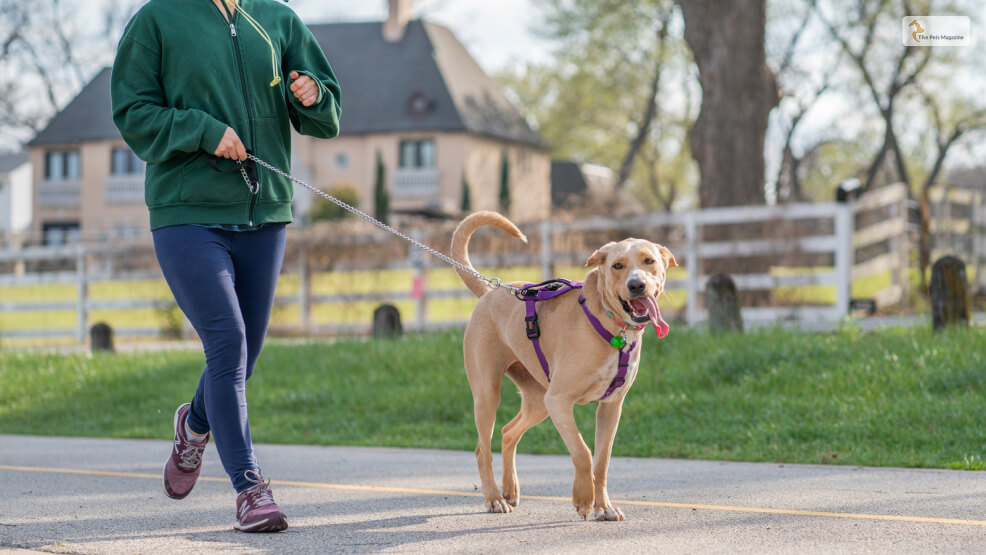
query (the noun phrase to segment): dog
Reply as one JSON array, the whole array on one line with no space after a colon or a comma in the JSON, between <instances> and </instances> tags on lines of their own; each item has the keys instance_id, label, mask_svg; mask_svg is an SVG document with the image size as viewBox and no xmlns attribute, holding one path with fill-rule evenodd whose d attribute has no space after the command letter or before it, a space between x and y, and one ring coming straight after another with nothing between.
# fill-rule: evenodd
<instances>
[{"instance_id":1,"label":"dog","mask_svg":"<svg viewBox=\"0 0 986 555\"><path fill-rule=\"evenodd\" d=\"M474 413L478 436L476 456L488 513L510 513L519 503L519 486L514 462L517 443L526 431L550 416L570 453L575 469L572 500L579 515L586 520L625 520L625 514L610 502L607 490L607 474L614 439L624 399L637 374L641 349L633 349L623 385L597 404L594 456L585 443L574 419L573 406L599 400L614 382L620 351L604 340L583 311L588 310L612 335L625 337L627 344L640 340L645 326L652 322L660 338L669 332L657 306L657 298L663 293L667 269L678 265L669 248L640 238L604 244L589 257L585 266L593 268L587 273L582 290L585 310L574 291L537 304L541 348L550 369L550 381L545 374L525 327L526 306L507 288L492 288L490 284L462 269L455 269L469 290L479 298L464 334L464 363L474 402ZM524 234L506 218L496 212L477 212L463 219L453 233L450 257L471 269L467 247L472 234L481 226L492 226L526 242ZM523 397L520 412L502 428L502 492L497 487L492 464L491 442L504 374L515 383ZM509 285L522 288L524 284L513 282Z\"/></svg>"}]
</instances>

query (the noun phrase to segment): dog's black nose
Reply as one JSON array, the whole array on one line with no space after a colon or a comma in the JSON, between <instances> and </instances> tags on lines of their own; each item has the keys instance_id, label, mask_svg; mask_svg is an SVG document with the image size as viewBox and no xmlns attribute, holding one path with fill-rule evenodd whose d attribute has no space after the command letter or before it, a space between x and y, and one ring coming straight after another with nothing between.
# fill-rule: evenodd
<instances>
[{"instance_id":1,"label":"dog's black nose","mask_svg":"<svg viewBox=\"0 0 986 555\"><path fill-rule=\"evenodd\" d=\"M645 291L646 285L643 280L636 279L632 279L627 282L627 287L630 294L637 296L642 295Z\"/></svg>"}]
</instances>

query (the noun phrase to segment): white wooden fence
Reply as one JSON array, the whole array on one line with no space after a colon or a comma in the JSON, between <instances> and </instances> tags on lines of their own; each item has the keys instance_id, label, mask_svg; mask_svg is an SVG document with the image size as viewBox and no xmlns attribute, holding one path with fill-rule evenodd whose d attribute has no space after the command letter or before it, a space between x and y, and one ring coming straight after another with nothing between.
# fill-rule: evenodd
<instances>
[{"instance_id":1,"label":"white wooden fence","mask_svg":"<svg viewBox=\"0 0 986 555\"><path fill-rule=\"evenodd\" d=\"M666 289L685 296L684 310L670 316L691 326L701 326L709 318L702 299L709 276L703 269L707 264L741 258L759 259L759 272L729 272L741 292L819 287L834 292L829 302L792 302L742 307L743 320L751 325L792 324L811 329L829 328L848 315L852 282L875 272L893 270L894 291L885 292L883 302L900 297L906 282L906 191L888 189L854 204L822 203L711 209L681 213L654 213L619 219L594 218L569 222L547 221L524 228L534 247L525 250L514 240L498 253L474 252L471 257L477 267L540 266L542 276L530 276L531 281L550 278L558 265L582 265L594 248L607 241L632 236L650 239L670 247L683 271L673 273ZM127 280L162 280L156 264L122 273L107 262L121 246L73 246L0 250L0 265L13 270L0 276L0 295L6 287L46 283L74 283L77 293L74 302L41 301L29 302L0 298L0 311L7 313L75 310L76 316L73 328L0 329L0 340L58 338L86 342L93 310L159 308L171 302L157 299L97 300L90 295L91 284ZM277 333L304 334L367 333L371 327L371 314L358 324L316 325L311 315L318 306L345 303L413 302L414 316L404 316L406 330L425 330L465 325L465 320L437 321L428 317L428 303L443 299L472 297L464 287L455 289L429 289L421 277L427 269L441 266L442 262L404 244L394 247L403 255L333 267L332 271L351 269L413 269L415 277L406 291L313 295L311 249L290 246L293 241L305 245L318 240L301 231L289 234L289 247L283 273L298 275L298 295L278 296L277 307L297 306L299 318L295 325L274 329ZM446 226L439 231L411 231L417 238L445 253L452 228ZM855 232L855 216L882 206L893 216ZM857 251L880 241L892 243L890 251L856 265ZM346 239L362 248L397 239L381 231ZM116 335L123 337L158 336L161 330L115 327ZM715 240L706 239L710 231L724 226L741 231L734 236L720 232ZM72 268L59 271L15 271L46 264ZM743 226L774 228L763 234L743 232ZM146 239L128 243L128 248L151 248Z\"/></svg>"}]
</instances>

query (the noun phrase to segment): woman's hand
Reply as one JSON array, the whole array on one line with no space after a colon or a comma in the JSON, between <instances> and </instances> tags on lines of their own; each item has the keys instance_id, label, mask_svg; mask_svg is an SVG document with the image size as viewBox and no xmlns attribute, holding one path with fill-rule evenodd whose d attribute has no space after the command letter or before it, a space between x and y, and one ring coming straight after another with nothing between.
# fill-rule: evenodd
<instances>
[{"instance_id":1,"label":"woman's hand","mask_svg":"<svg viewBox=\"0 0 986 555\"><path fill-rule=\"evenodd\" d=\"M304 74L300 74L296 71L292 71L289 76L292 81L290 88L295 97L301 102L303 106L308 107L314 104L318 98L319 94L319 88L317 83L310 77Z\"/></svg>"},{"instance_id":2,"label":"woman's hand","mask_svg":"<svg viewBox=\"0 0 986 555\"><path fill-rule=\"evenodd\" d=\"M225 132L213 155L220 157L240 161L247 160L246 148L236 133L231 127L227 127Z\"/></svg>"}]
</instances>

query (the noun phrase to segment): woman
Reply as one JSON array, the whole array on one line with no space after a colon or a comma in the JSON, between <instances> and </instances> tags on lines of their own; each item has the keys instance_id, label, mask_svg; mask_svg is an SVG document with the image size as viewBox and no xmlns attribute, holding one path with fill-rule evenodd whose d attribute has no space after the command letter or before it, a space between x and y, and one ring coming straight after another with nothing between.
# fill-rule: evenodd
<instances>
[{"instance_id":1,"label":"woman","mask_svg":"<svg viewBox=\"0 0 986 555\"><path fill-rule=\"evenodd\" d=\"M308 29L290 8L271 0L151 0L133 17L121 38L112 73L113 118L125 141L146 162L145 191L156 256L178 304L202 339L206 364L191 402L180 405L174 416L174 447L163 471L166 495L180 500L189 494L200 472L203 452L210 435L237 494L236 529L249 532L275 532L287 528L286 516L274 501L254 455L248 419L245 387L262 348L283 257L286 224L291 221L292 186L289 180L262 169L258 180L249 185L233 163L246 160L248 150L278 168L290 171L291 127L304 134L327 139L339 135L340 90L331 67Z\"/></svg>"}]
</instances>

